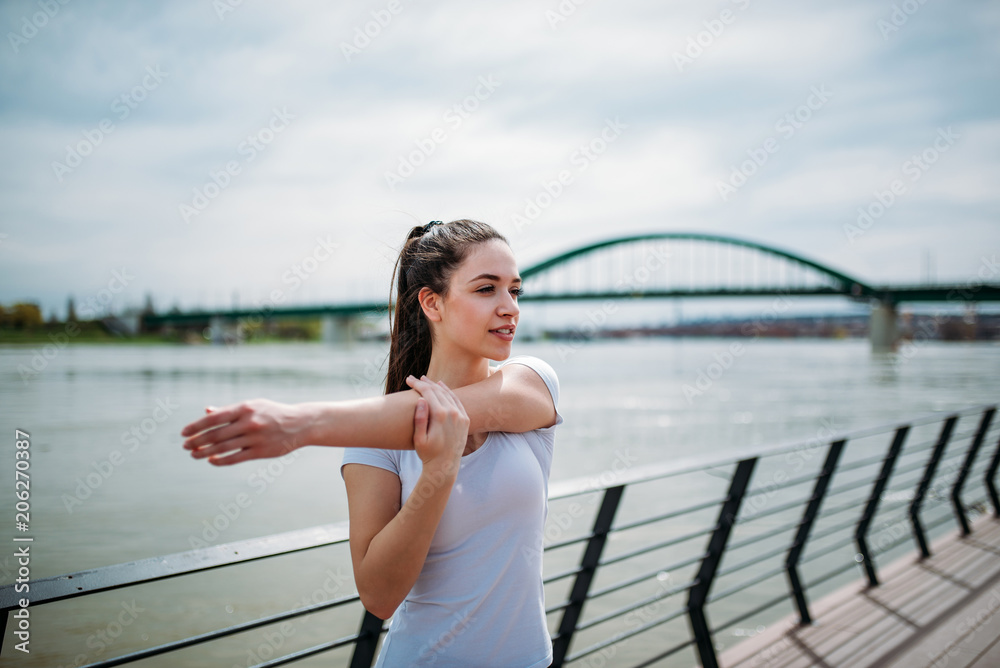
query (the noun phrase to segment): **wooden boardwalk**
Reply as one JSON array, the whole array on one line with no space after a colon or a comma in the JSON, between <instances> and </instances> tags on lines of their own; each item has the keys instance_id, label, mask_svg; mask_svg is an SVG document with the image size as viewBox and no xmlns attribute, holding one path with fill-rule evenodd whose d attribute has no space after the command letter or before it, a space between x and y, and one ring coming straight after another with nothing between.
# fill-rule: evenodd
<instances>
[{"instance_id":1,"label":"wooden boardwalk","mask_svg":"<svg viewBox=\"0 0 1000 668\"><path fill-rule=\"evenodd\" d=\"M972 525L972 534L963 540L956 531L937 540L931 547L931 557L920 562L912 554L879 571L880 587L868 588L861 582L843 589L811 605L813 626L799 626L797 615L784 620L719 656L719 665L725 668L1000 668L1000 519L982 516Z\"/></svg>"}]
</instances>

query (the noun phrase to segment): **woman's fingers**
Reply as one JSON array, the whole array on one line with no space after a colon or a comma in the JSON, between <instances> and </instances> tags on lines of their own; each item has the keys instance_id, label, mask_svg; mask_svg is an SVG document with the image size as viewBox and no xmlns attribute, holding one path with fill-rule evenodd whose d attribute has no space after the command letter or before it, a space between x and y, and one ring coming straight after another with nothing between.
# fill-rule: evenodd
<instances>
[{"instance_id":1,"label":"woman's fingers","mask_svg":"<svg viewBox=\"0 0 1000 668\"><path fill-rule=\"evenodd\" d=\"M427 437L429 418L429 411L427 402L422 398L417 401L414 416L414 446L423 446L427 441Z\"/></svg>"},{"instance_id":2,"label":"woman's fingers","mask_svg":"<svg viewBox=\"0 0 1000 668\"><path fill-rule=\"evenodd\" d=\"M238 406L220 408L210 407L205 409L212 412L202 418L185 426L181 432L181 436L188 437L195 435L212 428L227 423L236 421L239 417Z\"/></svg>"},{"instance_id":3,"label":"woman's fingers","mask_svg":"<svg viewBox=\"0 0 1000 668\"><path fill-rule=\"evenodd\" d=\"M222 440L218 442L201 447L192 451L191 456L197 459L202 459L249 446L251 444L249 439L241 434L237 434L233 438Z\"/></svg>"},{"instance_id":4,"label":"woman's fingers","mask_svg":"<svg viewBox=\"0 0 1000 668\"><path fill-rule=\"evenodd\" d=\"M254 448L240 446L239 441L244 439L237 439L232 448L228 448L223 452L209 457L207 461L211 464L217 466L230 465L257 458L261 458Z\"/></svg>"},{"instance_id":5,"label":"woman's fingers","mask_svg":"<svg viewBox=\"0 0 1000 668\"><path fill-rule=\"evenodd\" d=\"M245 432L245 425L238 421L211 429L185 441L184 446L185 448L196 452L205 447L223 442L229 439L235 438L241 435Z\"/></svg>"}]
</instances>

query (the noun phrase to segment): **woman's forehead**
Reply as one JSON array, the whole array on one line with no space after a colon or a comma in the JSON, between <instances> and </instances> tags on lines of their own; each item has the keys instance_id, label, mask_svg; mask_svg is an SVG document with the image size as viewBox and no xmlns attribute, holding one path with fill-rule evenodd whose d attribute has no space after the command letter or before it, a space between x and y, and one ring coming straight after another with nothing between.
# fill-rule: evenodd
<instances>
[{"instance_id":1,"label":"woman's forehead","mask_svg":"<svg viewBox=\"0 0 1000 668\"><path fill-rule=\"evenodd\" d=\"M469 252L457 271L456 276L468 281L480 274L491 274L503 279L515 279L519 278L516 261L512 252L508 245L500 240L493 240L476 244Z\"/></svg>"}]
</instances>

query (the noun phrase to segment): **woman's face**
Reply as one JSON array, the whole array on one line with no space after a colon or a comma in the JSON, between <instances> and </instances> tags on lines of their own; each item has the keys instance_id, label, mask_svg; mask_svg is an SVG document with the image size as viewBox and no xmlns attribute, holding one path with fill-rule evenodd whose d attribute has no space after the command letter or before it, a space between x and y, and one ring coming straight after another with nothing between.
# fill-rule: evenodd
<instances>
[{"instance_id":1,"label":"woman's face","mask_svg":"<svg viewBox=\"0 0 1000 668\"><path fill-rule=\"evenodd\" d=\"M440 302L440 321L435 323L435 347L441 344L466 351L472 355L499 361L509 357L519 313L517 298L520 291L521 281L513 254L508 245L499 239L474 245L451 276L447 295Z\"/></svg>"}]
</instances>

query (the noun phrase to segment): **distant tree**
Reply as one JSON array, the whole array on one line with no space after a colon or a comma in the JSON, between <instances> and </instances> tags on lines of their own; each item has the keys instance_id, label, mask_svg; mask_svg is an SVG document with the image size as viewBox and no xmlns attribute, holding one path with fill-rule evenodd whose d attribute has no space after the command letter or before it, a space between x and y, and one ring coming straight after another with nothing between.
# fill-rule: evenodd
<instances>
[{"instance_id":1,"label":"distant tree","mask_svg":"<svg viewBox=\"0 0 1000 668\"><path fill-rule=\"evenodd\" d=\"M41 326L44 322L40 307L36 304L19 302L10 307L4 308L0 307L0 326L17 329L30 329Z\"/></svg>"}]
</instances>

